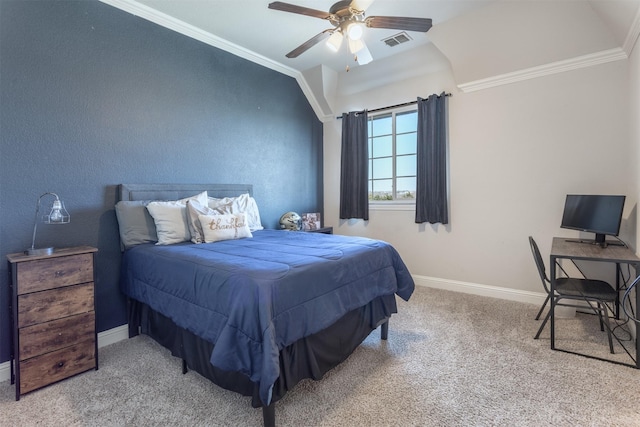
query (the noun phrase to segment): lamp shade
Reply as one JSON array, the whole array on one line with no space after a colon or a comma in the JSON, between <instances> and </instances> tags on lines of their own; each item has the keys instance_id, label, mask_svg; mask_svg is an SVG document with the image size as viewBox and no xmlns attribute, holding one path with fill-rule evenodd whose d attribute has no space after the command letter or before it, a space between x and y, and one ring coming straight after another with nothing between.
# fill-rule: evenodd
<instances>
[{"instance_id":1,"label":"lamp shade","mask_svg":"<svg viewBox=\"0 0 640 427\"><path fill-rule=\"evenodd\" d=\"M363 42L363 47L357 53L357 57L356 59L359 65L365 65L369 63L373 60L372 56L370 52L364 43Z\"/></svg>"},{"instance_id":2,"label":"lamp shade","mask_svg":"<svg viewBox=\"0 0 640 427\"><path fill-rule=\"evenodd\" d=\"M326 44L332 51L337 52L340 48L343 40L343 36L341 32L336 30L332 34L327 40Z\"/></svg>"},{"instance_id":3,"label":"lamp shade","mask_svg":"<svg viewBox=\"0 0 640 427\"><path fill-rule=\"evenodd\" d=\"M70 222L70 215L66 210L63 202L57 198L53 203L51 210L48 214L43 217L43 222L50 224L65 224Z\"/></svg>"},{"instance_id":4,"label":"lamp shade","mask_svg":"<svg viewBox=\"0 0 640 427\"><path fill-rule=\"evenodd\" d=\"M351 54L355 54L362 50L365 46L363 41L361 40L355 40L349 39L348 44L349 46L349 50Z\"/></svg>"},{"instance_id":5,"label":"lamp shade","mask_svg":"<svg viewBox=\"0 0 640 427\"><path fill-rule=\"evenodd\" d=\"M59 198L57 194L48 192L41 195L37 200L31 248L25 251L26 254L34 256L39 255L49 255L53 253L54 249L53 247L39 248L35 248L35 243L37 227L39 220L47 224L66 224L70 222L70 216L63 203ZM42 198L49 195L55 197L53 203L49 212L41 218L39 218L40 205Z\"/></svg>"},{"instance_id":6,"label":"lamp shade","mask_svg":"<svg viewBox=\"0 0 640 427\"><path fill-rule=\"evenodd\" d=\"M363 24L358 22L354 22L350 24L349 24L347 28L347 36L348 36L350 40L359 40L363 37L364 31Z\"/></svg>"}]
</instances>

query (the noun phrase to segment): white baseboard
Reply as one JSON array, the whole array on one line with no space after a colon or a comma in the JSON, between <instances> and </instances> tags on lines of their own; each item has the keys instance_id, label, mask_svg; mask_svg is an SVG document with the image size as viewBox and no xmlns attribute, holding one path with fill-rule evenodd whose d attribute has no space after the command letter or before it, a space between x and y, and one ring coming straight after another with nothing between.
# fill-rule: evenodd
<instances>
[{"instance_id":1,"label":"white baseboard","mask_svg":"<svg viewBox=\"0 0 640 427\"><path fill-rule=\"evenodd\" d=\"M109 330L98 333L98 347L100 348L118 342L122 340L128 339L129 335L129 330L127 324L110 329Z\"/></svg>"},{"instance_id":2,"label":"white baseboard","mask_svg":"<svg viewBox=\"0 0 640 427\"><path fill-rule=\"evenodd\" d=\"M128 338L128 325L125 324L111 329L109 330L98 333L98 347L100 348L117 342ZM8 361L0 364L0 382L3 381L10 380L11 376L10 362Z\"/></svg>"},{"instance_id":3,"label":"white baseboard","mask_svg":"<svg viewBox=\"0 0 640 427\"><path fill-rule=\"evenodd\" d=\"M413 275L414 281L417 286L421 286L454 291L464 293L490 297L519 302L534 304L540 307L546 298L546 293L542 293L504 288L493 286L430 277ZM563 317L573 317L575 310L564 310L566 307L557 307L556 316ZM637 333L635 322L629 322L630 333L633 339L636 339Z\"/></svg>"},{"instance_id":4,"label":"white baseboard","mask_svg":"<svg viewBox=\"0 0 640 427\"><path fill-rule=\"evenodd\" d=\"M11 378L10 363L8 360L7 362L1 363L0 366L0 382L8 380Z\"/></svg>"},{"instance_id":5,"label":"white baseboard","mask_svg":"<svg viewBox=\"0 0 640 427\"><path fill-rule=\"evenodd\" d=\"M473 283L423 276L413 275L414 282L418 286L422 286L476 295L491 297L508 300L539 305L541 306L547 295L541 292L534 292Z\"/></svg>"}]
</instances>

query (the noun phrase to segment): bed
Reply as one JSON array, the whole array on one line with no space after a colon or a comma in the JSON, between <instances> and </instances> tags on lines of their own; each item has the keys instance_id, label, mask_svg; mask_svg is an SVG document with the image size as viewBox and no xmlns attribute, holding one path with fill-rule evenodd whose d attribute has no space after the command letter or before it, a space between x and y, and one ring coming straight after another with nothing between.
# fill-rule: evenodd
<instances>
[{"instance_id":1,"label":"bed","mask_svg":"<svg viewBox=\"0 0 640 427\"><path fill-rule=\"evenodd\" d=\"M120 202L116 206L123 251L120 286L128 301L130 337L140 333L148 335L183 360L183 372L192 369L222 387L251 397L252 407L262 408L265 427L275 425L275 403L300 381L307 378L318 380L329 370L344 361L371 332L380 326L382 339L387 339L388 319L397 312L396 295L408 301L414 289L412 277L395 249L387 243L370 239L315 233L262 229L251 185L186 184L120 184L119 189ZM197 207L204 199L210 207L233 201L237 217L234 224L251 229L248 236L242 234L211 241L207 222L219 214L204 215L201 211L196 222L204 231L191 228L191 240L179 241L183 234L173 240L165 240L166 225L156 211L158 205L180 206ZM191 219L182 209L184 221ZM194 243L200 233L203 242ZM237 200L246 201L238 207Z\"/></svg>"}]
</instances>

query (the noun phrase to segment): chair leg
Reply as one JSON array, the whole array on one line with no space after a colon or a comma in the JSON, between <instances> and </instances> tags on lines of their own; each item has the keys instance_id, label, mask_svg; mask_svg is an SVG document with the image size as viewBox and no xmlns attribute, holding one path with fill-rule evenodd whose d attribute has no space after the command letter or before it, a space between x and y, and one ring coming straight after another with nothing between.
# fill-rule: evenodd
<instances>
[{"instance_id":1,"label":"chair leg","mask_svg":"<svg viewBox=\"0 0 640 427\"><path fill-rule=\"evenodd\" d=\"M607 332L610 350L611 354L614 354L613 342L612 341L611 330L608 313L606 306L603 302L601 305L599 304L600 308L601 306L602 311L599 311L601 319L604 317L604 321L606 324Z\"/></svg>"},{"instance_id":2,"label":"chair leg","mask_svg":"<svg viewBox=\"0 0 640 427\"><path fill-rule=\"evenodd\" d=\"M600 327L601 331L604 331L603 314L604 312L604 316L607 317L606 308L603 307L603 303L602 305L599 301L597 304L598 308L597 312L598 312Z\"/></svg>"},{"instance_id":3,"label":"chair leg","mask_svg":"<svg viewBox=\"0 0 640 427\"><path fill-rule=\"evenodd\" d=\"M548 293L547 297L544 302L536 317L535 316L535 320L539 320L540 317L543 311L550 299L550 295Z\"/></svg>"},{"instance_id":4,"label":"chair leg","mask_svg":"<svg viewBox=\"0 0 640 427\"><path fill-rule=\"evenodd\" d=\"M534 338L534 339L538 339L541 333L550 317L551 313L552 312L549 312L544 319L541 325Z\"/></svg>"}]
</instances>

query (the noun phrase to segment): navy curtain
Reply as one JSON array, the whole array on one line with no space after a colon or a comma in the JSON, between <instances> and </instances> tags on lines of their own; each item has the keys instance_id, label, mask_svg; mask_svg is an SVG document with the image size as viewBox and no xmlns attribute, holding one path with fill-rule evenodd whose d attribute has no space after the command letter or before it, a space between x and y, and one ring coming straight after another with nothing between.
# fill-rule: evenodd
<instances>
[{"instance_id":1,"label":"navy curtain","mask_svg":"<svg viewBox=\"0 0 640 427\"><path fill-rule=\"evenodd\" d=\"M351 112L342 114L342 137L341 160L340 203L340 219L354 218L369 219L368 193L368 151L367 110L363 112Z\"/></svg>"},{"instance_id":2,"label":"navy curtain","mask_svg":"<svg viewBox=\"0 0 640 427\"><path fill-rule=\"evenodd\" d=\"M448 224L448 206L446 156L447 135L446 126L446 107L447 97L444 92L440 96L431 95L426 100L418 97L417 158L416 218L415 223L435 223Z\"/></svg>"}]
</instances>

